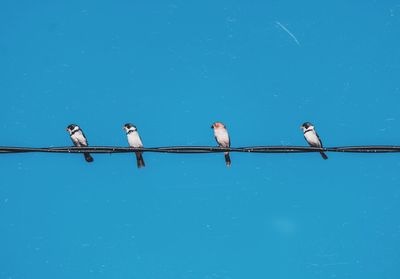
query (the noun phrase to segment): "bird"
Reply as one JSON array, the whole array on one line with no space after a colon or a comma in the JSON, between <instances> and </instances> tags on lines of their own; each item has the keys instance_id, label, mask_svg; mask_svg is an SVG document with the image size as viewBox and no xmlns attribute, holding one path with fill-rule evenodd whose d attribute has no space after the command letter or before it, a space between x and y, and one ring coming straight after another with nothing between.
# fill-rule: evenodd
<instances>
[{"instance_id":1,"label":"bird","mask_svg":"<svg viewBox=\"0 0 400 279\"><path fill-rule=\"evenodd\" d=\"M83 132L79 126L75 124L71 124L65 129L69 132L71 139L75 146L80 147L86 147L88 146L88 142ZM87 162L93 162L93 157L88 152L84 152L83 154Z\"/></svg>"},{"instance_id":2,"label":"bird","mask_svg":"<svg viewBox=\"0 0 400 279\"><path fill-rule=\"evenodd\" d=\"M139 148L143 148L143 146L142 141L138 132L136 126L130 123L128 123L123 126L123 130L125 130L127 137L128 142L130 146L130 147ZM142 154L143 153L139 151L135 151L137 162L137 167L140 168L145 167L145 163Z\"/></svg>"},{"instance_id":3,"label":"bird","mask_svg":"<svg viewBox=\"0 0 400 279\"><path fill-rule=\"evenodd\" d=\"M323 148L323 145L321 140L319 136L315 130L313 124L309 122L304 122L300 127L303 131L304 136L306 140L311 147ZM325 153L321 151L320 153L323 159L328 159L328 157Z\"/></svg>"},{"instance_id":4,"label":"bird","mask_svg":"<svg viewBox=\"0 0 400 279\"><path fill-rule=\"evenodd\" d=\"M225 125L223 123L219 122L214 122L211 127L214 131L214 135L216 140L220 147L226 148L230 148L230 140L228 132ZM226 165L228 167L232 166L231 165L231 160L229 154L229 152L224 152Z\"/></svg>"}]
</instances>

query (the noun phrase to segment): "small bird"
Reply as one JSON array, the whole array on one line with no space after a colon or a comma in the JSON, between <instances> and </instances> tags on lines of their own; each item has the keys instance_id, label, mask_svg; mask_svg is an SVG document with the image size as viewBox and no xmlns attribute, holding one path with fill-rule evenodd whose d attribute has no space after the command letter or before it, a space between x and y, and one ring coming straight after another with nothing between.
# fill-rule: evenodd
<instances>
[{"instance_id":1,"label":"small bird","mask_svg":"<svg viewBox=\"0 0 400 279\"><path fill-rule=\"evenodd\" d=\"M214 135L216 140L220 147L227 148L231 147L230 146L230 140L228 132L224 124L220 122L216 122L210 127L215 130L214 131ZM226 165L228 167L232 166L231 165L231 160L229 154L229 152L224 152Z\"/></svg>"},{"instance_id":2,"label":"small bird","mask_svg":"<svg viewBox=\"0 0 400 279\"><path fill-rule=\"evenodd\" d=\"M143 148L143 145L139 134L135 125L128 123L123 126L123 128L127 135L127 139L130 146L130 147L139 148ZM136 153L135 151L137 162L137 166L138 168L145 167L145 163L142 154L142 152L137 151Z\"/></svg>"},{"instance_id":3,"label":"small bird","mask_svg":"<svg viewBox=\"0 0 400 279\"><path fill-rule=\"evenodd\" d=\"M319 136L315 130L313 125L309 122L306 122L302 124L303 125L299 128L303 130L304 136L306 140L311 147L314 147L323 148L323 145L321 140ZM323 159L328 159L328 157L324 152L320 152L321 155Z\"/></svg>"},{"instance_id":4,"label":"small bird","mask_svg":"<svg viewBox=\"0 0 400 279\"><path fill-rule=\"evenodd\" d=\"M65 129L69 132L71 139L75 146L80 147L87 147L88 145L87 139L86 138L83 132L78 125L74 124L71 124ZM90 153L85 152L84 154L83 152L86 161L89 162L93 162L93 159Z\"/></svg>"}]
</instances>

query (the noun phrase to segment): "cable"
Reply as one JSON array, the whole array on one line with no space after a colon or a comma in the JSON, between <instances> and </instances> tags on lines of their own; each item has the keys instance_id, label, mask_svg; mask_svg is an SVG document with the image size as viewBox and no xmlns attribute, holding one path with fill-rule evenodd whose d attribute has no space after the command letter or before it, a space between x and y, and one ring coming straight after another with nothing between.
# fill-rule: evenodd
<instances>
[{"instance_id":1,"label":"cable","mask_svg":"<svg viewBox=\"0 0 400 279\"><path fill-rule=\"evenodd\" d=\"M125 153L138 151L145 152L168 153L178 153L191 154L206 153L235 152L260 153L294 153L317 152L337 152L360 153L385 153L400 152L400 146L352 146L336 147L320 148L301 146L253 146L247 147L227 148L203 146L176 146L164 147L142 148L119 147L105 146L93 146L89 147L51 147L45 148L23 147L0 147L0 154L11 153L28 153L32 152L53 153L82 153L86 152L95 153Z\"/></svg>"}]
</instances>

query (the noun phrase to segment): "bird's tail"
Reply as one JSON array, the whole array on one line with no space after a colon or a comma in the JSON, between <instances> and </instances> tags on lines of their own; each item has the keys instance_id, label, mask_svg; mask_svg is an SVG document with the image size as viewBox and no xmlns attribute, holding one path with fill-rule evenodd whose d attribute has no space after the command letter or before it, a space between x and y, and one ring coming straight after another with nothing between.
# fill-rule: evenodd
<instances>
[{"instance_id":1,"label":"bird's tail","mask_svg":"<svg viewBox=\"0 0 400 279\"><path fill-rule=\"evenodd\" d=\"M142 152L135 152L137 161L137 167L140 168L145 167L145 163L142 155Z\"/></svg>"},{"instance_id":2,"label":"bird's tail","mask_svg":"<svg viewBox=\"0 0 400 279\"><path fill-rule=\"evenodd\" d=\"M328 159L328 157L324 152L320 152L321 155L324 160Z\"/></svg>"},{"instance_id":3,"label":"bird's tail","mask_svg":"<svg viewBox=\"0 0 400 279\"><path fill-rule=\"evenodd\" d=\"M226 152L224 153L225 157L226 166L229 167L231 166L231 161L230 157L229 152Z\"/></svg>"},{"instance_id":4,"label":"bird's tail","mask_svg":"<svg viewBox=\"0 0 400 279\"><path fill-rule=\"evenodd\" d=\"M93 162L94 159L93 158L90 154L91 153L84 153L85 160L88 162Z\"/></svg>"}]
</instances>

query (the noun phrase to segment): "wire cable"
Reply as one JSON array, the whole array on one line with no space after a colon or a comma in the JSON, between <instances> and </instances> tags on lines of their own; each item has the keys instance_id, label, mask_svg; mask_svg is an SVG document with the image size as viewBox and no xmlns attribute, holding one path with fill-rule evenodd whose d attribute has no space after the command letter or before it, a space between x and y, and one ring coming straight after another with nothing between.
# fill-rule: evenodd
<instances>
[{"instance_id":1,"label":"wire cable","mask_svg":"<svg viewBox=\"0 0 400 279\"><path fill-rule=\"evenodd\" d=\"M143 152L168 153L194 154L205 153L236 152L259 153L291 153L322 152L337 152L360 153L387 153L400 152L400 146L385 145L381 146L349 146L335 147L321 148L302 146L257 146L230 148L203 146L175 146L163 147L141 148L102 146L78 147L49 147L45 148L27 147L0 147L0 154L11 153L30 153L34 152L49 153L83 153L85 152L101 154L120 153L126 153L138 151Z\"/></svg>"}]
</instances>

